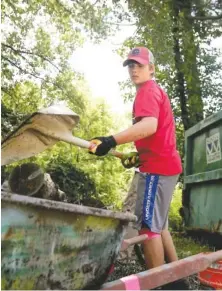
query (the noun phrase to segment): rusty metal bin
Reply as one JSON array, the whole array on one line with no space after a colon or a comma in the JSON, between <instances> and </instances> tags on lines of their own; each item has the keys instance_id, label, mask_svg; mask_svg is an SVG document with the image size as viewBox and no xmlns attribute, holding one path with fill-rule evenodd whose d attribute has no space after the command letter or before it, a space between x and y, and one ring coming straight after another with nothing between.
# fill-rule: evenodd
<instances>
[{"instance_id":1,"label":"rusty metal bin","mask_svg":"<svg viewBox=\"0 0 222 291\"><path fill-rule=\"evenodd\" d=\"M64 289L68 290L89 289L98 288L107 278L109 270L119 251L124 234L125 226L131 221L137 221L134 215L87 207L60 202L53 201L2 192L1 203L2 201L2 211L1 215L2 223L2 254L1 261L2 289L15 290L29 290Z\"/></svg>"},{"instance_id":2,"label":"rusty metal bin","mask_svg":"<svg viewBox=\"0 0 222 291\"><path fill-rule=\"evenodd\" d=\"M185 132L185 153L184 176L183 207L183 213L185 221L185 224L188 230L199 230L213 233L222 234L222 151L222 110L216 114L212 115L194 126Z\"/></svg>"}]
</instances>

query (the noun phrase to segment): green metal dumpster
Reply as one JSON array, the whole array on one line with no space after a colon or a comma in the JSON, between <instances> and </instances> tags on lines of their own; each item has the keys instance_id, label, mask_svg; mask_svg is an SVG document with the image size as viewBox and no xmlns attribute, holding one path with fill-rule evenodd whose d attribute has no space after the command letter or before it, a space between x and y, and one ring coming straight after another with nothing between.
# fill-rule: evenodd
<instances>
[{"instance_id":1,"label":"green metal dumpster","mask_svg":"<svg viewBox=\"0 0 222 291\"><path fill-rule=\"evenodd\" d=\"M210 116L197 124L185 132L185 149L184 172L183 210L185 225L188 230L203 230L212 233L222 234L222 152L221 148L222 142L222 111Z\"/></svg>"}]
</instances>

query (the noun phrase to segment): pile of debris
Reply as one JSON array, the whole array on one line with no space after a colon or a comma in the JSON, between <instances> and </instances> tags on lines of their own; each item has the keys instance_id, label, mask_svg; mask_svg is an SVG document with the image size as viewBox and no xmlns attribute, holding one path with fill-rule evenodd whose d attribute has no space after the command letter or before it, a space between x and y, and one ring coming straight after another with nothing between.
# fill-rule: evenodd
<instances>
[{"instance_id":1,"label":"pile of debris","mask_svg":"<svg viewBox=\"0 0 222 291\"><path fill-rule=\"evenodd\" d=\"M66 201L67 199L66 194L58 188L58 187L53 181L48 173L44 173L42 169L36 164L32 163L24 163L24 164L16 166L11 172L9 176L8 180L5 180L1 187L3 191L16 193L17 194L25 195L35 197L52 200L59 201Z\"/></svg>"},{"instance_id":2,"label":"pile of debris","mask_svg":"<svg viewBox=\"0 0 222 291\"><path fill-rule=\"evenodd\" d=\"M44 173L43 169L38 165L34 163L24 163L13 168L8 177L3 183L1 187L2 191L28 196L50 200L59 201L68 203L72 203L86 206L106 209L105 205L97 198L91 197L91 195L87 195L87 189L81 189L81 193L83 190L85 195L77 195L78 191L75 191L75 189L71 189L67 192L61 190L57 181L56 177L57 173Z\"/></svg>"}]
</instances>

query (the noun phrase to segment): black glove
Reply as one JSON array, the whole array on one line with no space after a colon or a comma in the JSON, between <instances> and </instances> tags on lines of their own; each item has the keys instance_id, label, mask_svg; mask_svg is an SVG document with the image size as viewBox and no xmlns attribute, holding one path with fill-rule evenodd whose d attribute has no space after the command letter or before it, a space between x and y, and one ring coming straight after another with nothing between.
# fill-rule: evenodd
<instances>
[{"instance_id":1,"label":"black glove","mask_svg":"<svg viewBox=\"0 0 222 291\"><path fill-rule=\"evenodd\" d=\"M95 144L95 147L91 147L93 148L89 150L89 153L94 154L98 156L102 156L107 154L110 150L112 148L116 146L117 145L116 141L113 136L109 136L107 137L96 137L91 140L90 139L91 144Z\"/></svg>"}]
</instances>

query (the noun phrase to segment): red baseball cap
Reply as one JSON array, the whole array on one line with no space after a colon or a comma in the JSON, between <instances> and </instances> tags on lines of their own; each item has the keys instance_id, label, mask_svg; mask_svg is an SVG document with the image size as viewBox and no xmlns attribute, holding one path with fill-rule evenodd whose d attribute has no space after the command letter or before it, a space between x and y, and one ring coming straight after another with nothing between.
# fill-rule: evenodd
<instances>
[{"instance_id":1,"label":"red baseball cap","mask_svg":"<svg viewBox=\"0 0 222 291\"><path fill-rule=\"evenodd\" d=\"M141 64L145 64L143 65L150 64L154 64L154 57L151 51L145 47L135 47L137 48L133 48L128 55L128 56L127 60L124 61L123 66L127 66L129 64L131 60L133 60Z\"/></svg>"}]
</instances>

